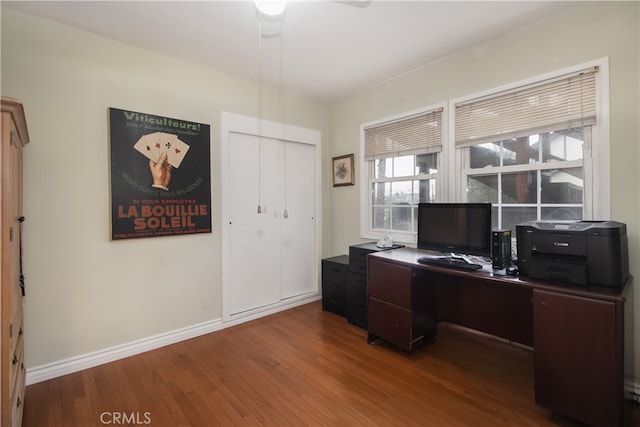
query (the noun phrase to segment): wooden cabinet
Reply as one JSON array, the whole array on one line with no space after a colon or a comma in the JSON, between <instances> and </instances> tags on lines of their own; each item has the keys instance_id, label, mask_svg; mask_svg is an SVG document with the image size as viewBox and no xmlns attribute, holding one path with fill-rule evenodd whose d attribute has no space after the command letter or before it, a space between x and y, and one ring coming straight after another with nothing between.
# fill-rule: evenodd
<instances>
[{"instance_id":1,"label":"wooden cabinet","mask_svg":"<svg viewBox=\"0 0 640 427\"><path fill-rule=\"evenodd\" d=\"M533 345L535 374L535 402L592 427L621 426L631 421L625 399L634 378L634 365L633 290L630 281L621 287L574 286L508 276L490 269L471 272L421 264L417 260L423 254L419 250L407 248L368 255L369 331L368 339L371 343L379 337L409 352L419 343L436 332L436 320L453 323L527 345Z\"/></svg>"},{"instance_id":2,"label":"wooden cabinet","mask_svg":"<svg viewBox=\"0 0 640 427\"><path fill-rule=\"evenodd\" d=\"M409 267L369 258L368 265L368 339L370 343L380 338L399 347L404 350L411 351L415 347L436 334L436 285L434 281L430 280L429 273L413 269Z\"/></svg>"},{"instance_id":3,"label":"wooden cabinet","mask_svg":"<svg viewBox=\"0 0 640 427\"><path fill-rule=\"evenodd\" d=\"M534 289L535 398L537 403L593 426L615 426L623 424L623 371L624 351L620 338L622 334L620 321L622 314L623 304L614 300L607 301Z\"/></svg>"},{"instance_id":4,"label":"wooden cabinet","mask_svg":"<svg viewBox=\"0 0 640 427\"><path fill-rule=\"evenodd\" d=\"M345 255L322 259L322 305L323 309L344 317L347 315L347 289L348 273L349 257Z\"/></svg>"},{"instance_id":5,"label":"wooden cabinet","mask_svg":"<svg viewBox=\"0 0 640 427\"><path fill-rule=\"evenodd\" d=\"M1 360L0 379L0 426L21 426L24 400L25 381L22 301L23 291L21 264L21 224L23 220L22 205L22 146L28 142L28 134L22 105L18 100L2 97L1 193L1 223L0 236L2 244L1 279L1 328L0 351Z\"/></svg>"}]
</instances>

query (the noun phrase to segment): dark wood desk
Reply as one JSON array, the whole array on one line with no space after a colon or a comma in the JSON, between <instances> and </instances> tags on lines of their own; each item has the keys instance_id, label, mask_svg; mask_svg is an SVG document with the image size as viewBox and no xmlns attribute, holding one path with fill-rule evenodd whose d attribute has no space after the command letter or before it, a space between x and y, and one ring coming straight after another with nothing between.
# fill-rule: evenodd
<instances>
[{"instance_id":1,"label":"dark wood desk","mask_svg":"<svg viewBox=\"0 0 640 427\"><path fill-rule=\"evenodd\" d=\"M630 298L631 282L620 288L570 286L505 275L504 271L494 272L489 265L478 271L468 271L417 263L417 259L425 254L417 249L404 248L368 255L368 342L382 339L409 352L436 334L438 322L446 321L487 333L534 348L535 388L536 403L593 426L617 426L625 423L625 378L633 379L632 303L624 303ZM625 317L629 327L625 330Z\"/></svg>"}]
</instances>

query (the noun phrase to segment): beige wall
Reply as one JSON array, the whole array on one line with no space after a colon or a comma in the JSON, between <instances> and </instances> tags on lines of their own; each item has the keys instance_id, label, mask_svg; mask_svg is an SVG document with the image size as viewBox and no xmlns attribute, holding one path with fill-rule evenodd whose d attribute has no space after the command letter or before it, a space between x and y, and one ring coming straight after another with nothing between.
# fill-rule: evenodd
<instances>
[{"instance_id":1,"label":"beige wall","mask_svg":"<svg viewBox=\"0 0 640 427\"><path fill-rule=\"evenodd\" d=\"M27 366L33 367L221 317L220 248L220 178L218 174L219 114L221 110L257 116L257 87L254 83L194 66L49 22L33 18L2 8L2 94L17 97L25 103L32 142L25 151L25 208L28 218L25 228L26 267L29 290L25 308L27 326ZM603 57L610 57L611 97L612 218L628 224L632 274L639 276L640 211L639 138L639 6L637 2L577 2L555 16L478 45L420 69L327 105L306 98L288 95L286 122L323 131L324 257L346 253L349 245L361 241L359 215L359 130L360 124ZM108 106L212 124L213 235L173 237L109 242ZM330 157L356 153L356 186L332 188ZM640 312L640 291L635 294L636 320ZM59 153L61 148L74 152L73 158ZM640 344L640 328L636 328L636 342ZM169 250L177 259L165 257Z\"/></svg>"},{"instance_id":2,"label":"beige wall","mask_svg":"<svg viewBox=\"0 0 640 427\"><path fill-rule=\"evenodd\" d=\"M640 177L639 173L640 111L640 66L639 2L587 2L573 4L557 15L480 44L400 77L382 83L353 96L331 103L328 156L356 153L356 170L361 168L359 153L359 128L361 124L486 90L549 72L605 57L609 57L610 77L611 219L627 223L629 239L631 274L640 278ZM327 255L346 254L349 245L360 241L359 196L361 181L353 187L340 187L328 191L331 223ZM636 327L636 375L640 372L640 328ZM636 291L634 300L636 325L640 324L640 292Z\"/></svg>"},{"instance_id":3,"label":"beige wall","mask_svg":"<svg viewBox=\"0 0 640 427\"><path fill-rule=\"evenodd\" d=\"M3 8L2 13L2 95L18 98L24 103L32 142L25 149L24 209L27 220L24 226L25 267L28 293L25 300L26 346L26 368L43 365L220 318L222 314L219 148L220 111L258 116L258 87L256 83L216 72ZM110 220L108 106L192 121L211 125L213 234L109 241ZM326 135L327 111L326 104L289 94L285 101L285 121L290 124L319 130ZM280 121L268 110L277 111L274 95L266 93L265 118Z\"/></svg>"}]
</instances>

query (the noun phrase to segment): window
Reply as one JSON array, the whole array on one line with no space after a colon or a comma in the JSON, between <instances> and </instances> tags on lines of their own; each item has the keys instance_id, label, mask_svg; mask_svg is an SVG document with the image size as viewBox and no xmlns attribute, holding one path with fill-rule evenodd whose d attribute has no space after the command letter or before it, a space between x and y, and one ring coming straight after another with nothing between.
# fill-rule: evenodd
<instances>
[{"instance_id":1,"label":"window","mask_svg":"<svg viewBox=\"0 0 640 427\"><path fill-rule=\"evenodd\" d=\"M363 235L372 238L390 235L395 241L414 242L417 225L417 205L421 202L433 202L436 198L437 180L443 136L442 115L444 108L440 106L401 117L363 125L365 168L367 175L363 206L366 211L366 221L363 225Z\"/></svg>"},{"instance_id":2,"label":"window","mask_svg":"<svg viewBox=\"0 0 640 427\"><path fill-rule=\"evenodd\" d=\"M437 169L437 153L430 153L378 159L371 162L373 178L371 184L372 228L376 230L408 232L416 233L417 207L418 202L435 202L435 189Z\"/></svg>"},{"instance_id":3,"label":"window","mask_svg":"<svg viewBox=\"0 0 640 427\"><path fill-rule=\"evenodd\" d=\"M471 202L491 202L493 206L493 228L511 229L514 237L516 224L533 220L580 220L589 218L592 192L591 183L593 130L596 125L596 80L597 66L585 69L455 104L456 151L461 179L461 199Z\"/></svg>"},{"instance_id":4,"label":"window","mask_svg":"<svg viewBox=\"0 0 640 427\"><path fill-rule=\"evenodd\" d=\"M516 224L532 220L606 220L610 215L608 62L605 58L451 101L414 112L366 124L361 127L362 180L361 197L361 237L377 238L387 235L400 242L415 244L417 204L421 202L489 202L493 204L493 227L514 230Z\"/></svg>"},{"instance_id":5,"label":"window","mask_svg":"<svg viewBox=\"0 0 640 427\"><path fill-rule=\"evenodd\" d=\"M570 129L475 145L465 149L462 172L466 186L466 197L468 202L491 202L494 207L492 218L494 228L510 229L515 233L515 224L533 220L581 220L584 216L584 147L589 145L590 137L590 127Z\"/></svg>"}]
</instances>

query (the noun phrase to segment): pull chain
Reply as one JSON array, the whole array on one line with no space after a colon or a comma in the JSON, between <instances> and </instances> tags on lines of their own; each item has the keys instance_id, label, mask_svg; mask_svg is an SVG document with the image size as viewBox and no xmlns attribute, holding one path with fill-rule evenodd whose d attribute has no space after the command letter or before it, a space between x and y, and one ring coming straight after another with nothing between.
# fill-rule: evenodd
<instances>
[{"instance_id":1,"label":"pull chain","mask_svg":"<svg viewBox=\"0 0 640 427\"><path fill-rule=\"evenodd\" d=\"M258 17L259 55L259 100L258 123L258 200L257 213L262 214L261 199L261 165L262 161L261 157L262 145L262 130L263 100L262 63L262 16L259 12Z\"/></svg>"},{"instance_id":2,"label":"pull chain","mask_svg":"<svg viewBox=\"0 0 640 427\"><path fill-rule=\"evenodd\" d=\"M288 218L287 199L287 160L286 149L287 151L286 141L284 141L284 211L283 216L285 219Z\"/></svg>"},{"instance_id":3,"label":"pull chain","mask_svg":"<svg viewBox=\"0 0 640 427\"><path fill-rule=\"evenodd\" d=\"M279 55L280 53L279 64L279 96L280 112L282 124L282 133L284 152L283 151L284 157L283 169L284 177L284 209L283 216L285 219L289 217L287 206L287 142L286 134L285 113L285 103L283 99L282 87L283 73L283 39L284 25L281 29L280 40L280 48Z\"/></svg>"}]
</instances>

